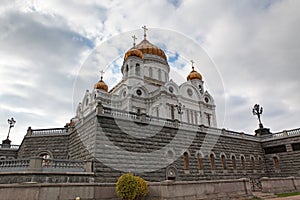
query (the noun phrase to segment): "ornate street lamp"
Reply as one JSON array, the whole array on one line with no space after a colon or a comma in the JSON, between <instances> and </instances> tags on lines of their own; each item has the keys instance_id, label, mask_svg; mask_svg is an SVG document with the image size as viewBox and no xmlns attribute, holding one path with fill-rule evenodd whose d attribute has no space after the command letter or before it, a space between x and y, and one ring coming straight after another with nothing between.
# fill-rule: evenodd
<instances>
[{"instance_id":1,"label":"ornate street lamp","mask_svg":"<svg viewBox=\"0 0 300 200\"><path fill-rule=\"evenodd\" d=\"M261 121L261 116L263 112L263 108L262 107L261 108L259 104L255 104L252 111L253 115L257 115L259 122L259 128L262 129L263 127L263 125Z\"/></svg>"},{"instance_id":2,"label":"ornate street lamp","mask_svg":"<svg viewBox=\"0 0 300 200\"><path fill-rule=\"evenodd\" d=\"M14 127L14 126L16 122L14 119L15 118L10 118L12 119L8 119L9 128L7 138L8 141L9 137L9 136L11 128Z\"/></svg>"}]
</instances>

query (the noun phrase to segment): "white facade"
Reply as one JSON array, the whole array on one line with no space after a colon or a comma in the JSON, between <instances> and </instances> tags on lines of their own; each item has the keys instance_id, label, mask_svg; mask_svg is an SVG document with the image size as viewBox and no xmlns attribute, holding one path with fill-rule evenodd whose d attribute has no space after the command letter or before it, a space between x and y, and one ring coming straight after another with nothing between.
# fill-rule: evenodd
<instances>
[{"instance_id":1,"label":"white facade","mask_svg":"<svg viewBox=\"0 0 300 200\"><path fill-rule=\"evenodd\" d=\"M123 75L122 80L114 87L109 91L105 91L108 89L101 86L106 83L101 80L95 85L95 89L91 92L87 90L82 101L78 106L76 116L79 119L87 115L96 108L96 105L100 102L104 107L131 112L139 113L140 114L144 113L149 116L182 121L187 123L217 127L214 98L206 91L204 91L202 76L193 69L189 76L187 81L178 86L173 80L169 80L169 76L170 68L165 55L163 51L152 44L146 38L140 43L133 47L126 52L121 70Z\"/></svg>"}]
</instances>

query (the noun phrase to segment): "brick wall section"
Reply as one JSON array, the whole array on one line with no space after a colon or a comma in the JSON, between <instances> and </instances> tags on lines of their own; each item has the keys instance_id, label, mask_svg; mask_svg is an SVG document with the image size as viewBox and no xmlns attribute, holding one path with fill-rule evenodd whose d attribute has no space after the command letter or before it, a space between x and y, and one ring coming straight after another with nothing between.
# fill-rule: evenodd
<instances>
[{"instance_id":1,"label":"brick wall section","mask_svg":"<svg viewBox=\"0 0 300 200\"><path fill-rule=\"evenodd\" d=\"M25 136L19 149L18 154L18 158L27 158L34 157L38 156L39 153L44 152L50 152L52 155L54 159L67 159L68 153L68 141L69 135L67 134L63 134L59 135L42 135L36 136L38 135L30 136Z\"/></svg>"},{"instance_id":2,"label":"brick wall section","mask_svg":"<svg viewBox=\"0 0 300 200\"><path fill-rule=\"evenodd\" d=\"M271 147L281 145L286 145L287 149L287 152L268 154L265 155L266 168L266 172L268 177L280 177L299 176L300 174L300 151L293 151L291 147L292 142L293 143L300 143L300 137L298 136L288 136L290 137L285 137L274 139L267 139L262 142L262 146L263 148L267 147ZM279 160L279 169L275 171L273 158L274 156L278 156Z\"/></svg>"},{"instance_id":3,"label":"brick wall section","mask_svg":"<svg viewBox=\"0 0 300 200\"><path fill-rule=\"evenodd\" d=\"M83 122L77 125L70 135L69 140L68 149L69 155L69 159L75 160L79 159L84 160L94 160L95 146L96 128L97 120L95 116L95 113L91 113L87 118L85 118Z\"/></svg>"},{"instance_id":4,"label":"brick wall section","mask_svg":"<svg viewBox=\"0 0 300 200\"><path fill-rule=\"evenodd\" d=\"M0 148L0 159L8 159L17 158L17 155L18 149L4 148Z\"/></svg>"},{"instance_id":5,"label":"brick wall section","mask_svg":"<svg viewBox=\"0 0 300 200\"><path fill-rule=\"evenodd\" d=\"M265 176L264 170L260 169L258 162L259 155L263 158L263 150L259 141L254 138L253 140L248 140L241 138L219 136L212 136L205 142L214 144L214 140L218 140L211 151L215 153L215 169L213 174L210 168L210 161L207 154L202 160L204 169L201 176L197 167L196 153L201 147L205 137L206 133L198 131L192 141L191 145L185 146L189 136L194 134L191 131L182 129L167 127L157 127L154 125L148 126L146 124L125 120L115 120L110 117L98 116L98 123L96 141L95 155L98 160L95 165L96 170L97 180L101 182L115 182L120 175L120 171L109 168L106 164L108 162L120 168L124 171L129 171L142 170L143 166L146 171L154 166L159 166L160 163L166 162L166 153L155 155L148 154L149 157L142 156L142 153L147 153L154 152L167 146L178 134L182 135L180 140L177 140L172 146L176 158L172 165L176 166L178 173L177 180L187 181L207 179L224 179L248 177L254 177ZM156 171L144 173L137 173L149 181L161 181L166 179L166 169L158 167ZM185 149L182 147L187 147L189 152L189 170L183 170L184 163L182 155ZM223 170L222 162L220 156L223 152L226 156L226 163L227 169ZM235 154L237 170L234 172L232 165L231 154ZM129 156L124 155L124 151L133 152L137 154L141 153L139 157ZM245 155L245 170L242 171L240 155ZM140 133L152 137L141 138L137 138L136 135L129 134ZM255 160L255 170L252 170L252 166L250 156L254 156ZM150 166L145 164L145 162L151 160ZM118 148L111 148L116 145ZM103 143L106 139L107 142Z\"/></svg>"}]
</instances>

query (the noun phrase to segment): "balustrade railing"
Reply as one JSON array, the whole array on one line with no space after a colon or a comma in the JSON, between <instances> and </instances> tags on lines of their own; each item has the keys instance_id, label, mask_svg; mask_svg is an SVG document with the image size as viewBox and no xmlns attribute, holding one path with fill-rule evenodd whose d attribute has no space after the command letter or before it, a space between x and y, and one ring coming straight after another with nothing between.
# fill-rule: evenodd
<instances>
[{"instance_id":1,"label":"balustrade railing","mask_svg":"<svg viewBox=\"0 0 300 200\"><path fill-rule=\"evenodd\" d=\"M42 129L33 129L29 128L27 132L28 132L27 135L49 135L62 134L66 134L68 133L68 129L66 128L58 128Z\"/></svg>"},{"instance_id":2,"label":"balustrade railing","mask_svg":"<svg viewBox=\"0 0 300 200\"><path fill-rule=\"evenodd\" d=\"M66 160L48 159L42 159L42 168L45 169L52 169L56 171L61 171L59 170L66 171L82 171L82 172L86 170L86 161L78 161Z\"/></svg>"},{"instance_id":3,"label":"balustrade railing","mask_svg":"<svg viewBox=\"0 0 300 200\"><path fill-rule=\"evenodd\" d=\"M18 170L18 169L22 170L28 168L30 163L30 159L14 159L10 160L0 160L0 171L5 171L7 169L14 170Z\"/></svg>"},{"instance_id":4,"label":"balustrade railing","mask_svg":"<svg viewBox=\"0 0 300 200\"><path fill-rule=\"evenodd\" d=\"M263 139L270 138L276 138L285 137L297 135L300 135L300 128L296 128L298 129L286 130L280 132L274 133L270 135L263 136Z\"/></svg>"},{"instance_id":5,"label":"balustrade railing","mask_svg":"<svg viewBox=\"0 0 300 200\"><path fill-rule=\"evenodd\" d=\"M90 161L76 160L61 160L53 159L35 158L31 158L29 159L18 159L4 160L0 160L0 171L46 171L57 172L91 172L92 170L92 164Z\"/></svg>"},{"instance_id":6,"label":"balustrade railing","mask_svg":"<svg viewBox=\"0 0 300 200\"><path fill-rule=\"evenodd\" d=\"M176 121L179 123L175 123L176 120L172 120L163 118L156 117L143 114L140 114L114 109L103 107L102 112L102 114L110 115L119 118L123 118L143 121L146 122L150 122L154 124L160 125L164 125L176 127L182 127L188 129L193 129L193 130L197 129L203 132L205 132L209 134L222 135L237 137L243 138L244 139L259 140L259 137L241 132L237 132L229 130L216 128L212 127L208 127L203 125L191 124L191 123ZM282 137L296 135L300 135L300 128L296 129L285 131L280 132L265 136L260 136L261 139L267 138Z\"/></svg>"},{"instance_id":7,"label":"balustrade railing","mask_svg":"<svg viewBox=\"0 0 300 200\"><path fill-rule=\"evenodd\" d=\"M5 145L1 144L0 143L0 148L5 149L15 149L15 150L19 149L19 146L21 145L11 145L3 144Z\"/></svg>"}]
</instances>

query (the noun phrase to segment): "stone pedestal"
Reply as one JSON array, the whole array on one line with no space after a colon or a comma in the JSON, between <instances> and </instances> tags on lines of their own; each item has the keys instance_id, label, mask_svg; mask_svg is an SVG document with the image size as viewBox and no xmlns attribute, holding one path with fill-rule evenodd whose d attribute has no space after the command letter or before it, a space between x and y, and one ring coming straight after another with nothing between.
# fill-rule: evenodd
<instances>
[{"instance_id":1,"label":"stone pedestal","mask_svg":"<svg viewBox=\"0 0 300 200\"><path fill-rule=\"evenodd\" d=\"M255 136L272 135L271 134L270 129L268 128L258 128L260 129L256 129L255 132Z\"/></svg>"},{"instance_id":2,"label":"stone pedestal","mask_svg":"<svg viewBox=\"0 0 300 200\"><path fill-rule=\"evenodd\" d=\"M9 140L8 138L2 141L2 148L10 148L11 146L11 140Z\"/></svg>"}]
</instances>

